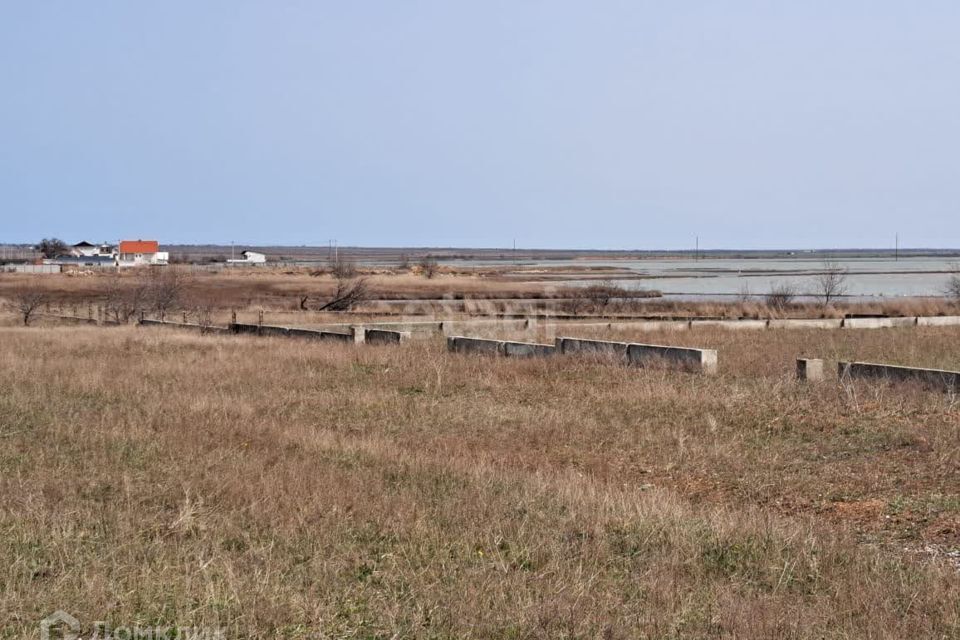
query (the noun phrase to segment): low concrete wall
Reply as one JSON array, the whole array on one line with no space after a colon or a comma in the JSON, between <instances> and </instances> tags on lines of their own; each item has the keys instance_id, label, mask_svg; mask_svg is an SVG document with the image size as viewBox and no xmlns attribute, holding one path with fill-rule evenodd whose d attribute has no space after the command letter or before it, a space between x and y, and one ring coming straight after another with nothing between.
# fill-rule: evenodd
<instances>
[{"instance_id":1,"label":"low concrete wall","mask_svg":"<svg viewBox=\"0 0 960 640\"><path fill-rule=\"evenodd\" d=\"M883 379L901 382L915 382L935 389L955 392L960 390L960 372L932 369L870 363L854 362L842 362L838 362L838 374L841 380L852 378Z\"/></svg>"},{"instance_id":2,"label":"low concrete wall","mask_svg":"<svg viewBox=\"0 0 960 640\"><path fill-rule=\"evenodd\" d=\"M644 322L615 322L611 323L611 329L633 329L646 331L669 330L673 331L680 330L689 330L691 325L690 321L648 321Z\"/></svg>"},{"instance_id":3,"label":"low concrete wall","mask_svg":"<svg viewBox=\"0 0 960 640\"><path fill-rule=\"evenodd\" d=\"M772 329L840 329L843 324L843 320L838 318L836 319L770 319L767 326Z\"/></svg>"},{"instance_id":4,"label":"low concrete wall","mask_svg":"<svg viewBox=\"0 0 960 640\"><path fill-rule=\"evenodd\" d=\"M448 351L462 353L477 353L491 355L497 355L504 352L504 342L497 340L491 340L458 336L451 336L447 338L447 345Z\"/></svg>"},{"instance_id":5,"label":"low concrete wall","mask_svg":"<svg viewBox=\"0 0 960 640\"><path fill-rule=\"evenodd\" d=\"M846 318L843 322L843 327L850 329L867 329L890 328L909 327L916 326L917 322L917 317L895 317L893 318Z\"/></svg>"},{"instance_id":6,"label":"low concrete wall","mask_svg":"<svg viewBox=\"0 0 960 640\"><path fill-rule=\"evenodd\" d=\"M324 331L298 328L289 328L287 332L288 337L305 339L316 340L322 339Z\"/></svg>"},{"instance_id":7,"label":"low concrete wall","mask_svg":"<svg viewBox=\"0 0 960 640\"><path fill-rule=\"evenodd\" d=\"M573 354L575 353L584 354L608 355L626 361L628 343L593 340L564 337L557 337L555 343L557 352L563 354Z\"/></svg>"},{"instance_id":8,"label":"low concrete wall","mask_svg":"<svg viewBox=\"0 0 960 640\"><path fill-rule=\"evenodd\" d=\"M679 365L683 369L711 375L716 374L718 369L718 359L716 350L630 343L627 349L627 359L629 363L640 366L644 366L652 362L662 362Z\"/></svg>"},{"instance_id":9,"label":"low concrete wall","mask_svg":"<svg viewBox=\"0 0 960 640\"><path fill-rule=\"evenodd\" d=\"M249 324L234 323L230 325L230 329L235 333L240 334L255 334L259 335L259 325Z\"/></svg>"},{"instance_id":10,"label":"low concrete wall","mask_svg":"<svg viewBox=\"0 0 960 640\"><path fill-rule=\"evenodd\" d=\"M183 329L199 329L202 327L198 324L192 323L174 322L148 319L144 319L138 322L138 325L145 326L158 326Z\"/></svg>"},{"instance_id":11,"label":"low concrete wall","mask_svg":"<svg viewBox=\"0 0 960 640\"><path fill-rule=\"evenodd\" d=\"M917 317L917 326L960 326L960 316L940 316L936 317Z\"/></svg>"},{"instance_id":12,"label":"low concrete wall","mask_svg":"<svg viewBox=\"0 0 960 640\"><path fill-rule=\"evenodd\" d=\"M503 352L506 357L546 357L553 356L557 351L555 345L547 344L516 342L505 341L503 344Z\"/></svg>"},{"instance_id":13,"label":"low concrete wall","mask_svg":"<svg viewBox=\"0 0 960 640\"><path fill-rule=\"evenodd\" d=\"M797 378L802 381L816 382L824 380L824 362L822 359L798 358L796 364Z\"/></svg>"},{"instance_id":14,"label":"low concrete wall","mask_svg":"<svg viewBox=\"0 0 960 640\"><path fill-rule=\"evenodd\" d=\"M65 320L71 322L75 322L83 324L99 324L96 318L83 317L79 316L58 315L58 314L42 312L33 314L37 318L44 318L60 320Z\"/></svg>"},{"instance_id":15,"label":"low concrete wall","mask_svg":"<svg viewBox=\"0 0 960 640\"><path fill-rule=\"evenodd\" d=\"M694 329L706 327L716 327L728 329L763 329L767 328L767 320L695 320L690 322L690 328Z\"/></svg>"},{"instance_id":16,"label":"low concrete wall","mask_svg":"<svg viewBox=\"0 0 960 640\"><path fill-rule=\"evenodd\" d=\"M372 344L398 344L407 341L411 336L410 332L386 330L382 329L368 329L365 329L364 342Z\"/></svg>"},{"instance_id":17,"label":"low concrete wall","mask_svg":"<svg viewBox=\"0 0 960 640\"><path fill-rule=\"evenodd\" d=\"M492 319L490 320L459 320L443 321L441 324L441 331L448 336L457 336L457 334L474 329L488 327L492 327L502 331L522 331L528 328L528 319Z\"/></svg>"},{"instance_id":18,"label":"low concrete wall","mask_svg":"<svg viewBox=\"0 0 960 640\"><path fill-rule=\"evenodd\" d=\"M208 327L199 326L201 334L228 335L232 334L233 332L229 327L213 326L206 326Z\"/></svg>"},{"instance_id":19,"label":"low concrete wall","mask_svg":"<svg viewBox=\"0 0 960 640\"><path fill-rule=\"evenodd\" d=\"M353 335L349 333L344 333L323 331L319 333L319 340L349 343L354 342L355 339Z\"/></svg>"}]
</instances>

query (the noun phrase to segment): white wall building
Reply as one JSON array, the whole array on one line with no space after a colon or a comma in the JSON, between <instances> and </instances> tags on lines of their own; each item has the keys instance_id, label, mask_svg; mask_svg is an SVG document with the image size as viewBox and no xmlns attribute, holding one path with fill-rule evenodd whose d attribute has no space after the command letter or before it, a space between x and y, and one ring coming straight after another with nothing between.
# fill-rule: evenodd
<instances>
[{"instance_id":1,"label":"white wall building","mask_svg":"<svg viewBox=\"0 0 960 640\"><path fill-rule=\"evenodd\" d=\"M232 259L226 260L230 264L242 265L253 264L265 264L267 260L266 255L262 253L246 250L240 254L244 257L241 259Z\"/></svg>"},{"instance_id":2,"label":"white wall building","mask_svg":"<svg viewBox=\"0 0 960 640\"><path fill-rule=\"evenodd\" d=\"M117 267L128 267L158 265L166 265L169 261L169 253L159 251L159 241L148 240L148 241L139 240L131 241L125 240L120 242L119 253L117 259Z\"/></svg>"}]
</instances>

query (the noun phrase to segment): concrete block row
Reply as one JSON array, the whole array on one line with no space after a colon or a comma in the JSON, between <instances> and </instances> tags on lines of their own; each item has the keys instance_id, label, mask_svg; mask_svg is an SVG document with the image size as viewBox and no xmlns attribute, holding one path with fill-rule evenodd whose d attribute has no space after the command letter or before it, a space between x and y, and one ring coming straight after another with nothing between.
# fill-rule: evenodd
<instances>
[{"instance_id":1,"label":"concrete block row","mask_svg":"<svg viewBox=\"0 0 960 640\"><path fill-rule=\"evenodd\" d=\"M655 363L664 363L674 365L681 369L712 375L718 370L718 359L716 350L594 340L565 337L556 338L555 345L528 343L452 336L447 339L448 350L453 352L504 355L510 357L544 357L556 354L574 354L607 357L614 361L639 366L648 366Z\"/></svg>"},{"instance_id":2,"label":"concrete block row","mask_svg":"<svg viewBox=\"0 0 960 640\"><path fill-rule=\"evenodd\" d=\"M838 375L841 380L858 378L865 379L882 379L901 382L915 382L927 387L950 392L957 392L960 388L960 372L935 369L910 367L875 363L853 362L846 362L840 361L838 365Z\"/></svg>"},{"instance_id":3,"label":"concrete block row","mask_svg":"<svg viewBox=\"0 0 960 640\"><path fill-rule=\"evenodd\" d=\"M234 323L230 325L229 330L237 334L254 335L276 337L288 337L315 340L346 342L354 342L354 336L348 333L344 333L309 329L293 328L278 326Z\"/></svg>"}]
</instances>

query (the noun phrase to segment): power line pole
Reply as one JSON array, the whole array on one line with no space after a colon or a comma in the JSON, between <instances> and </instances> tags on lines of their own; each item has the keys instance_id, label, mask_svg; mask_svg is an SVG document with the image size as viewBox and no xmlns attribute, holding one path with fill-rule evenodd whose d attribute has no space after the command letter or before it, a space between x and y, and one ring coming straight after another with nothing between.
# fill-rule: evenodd
<instances>
[{"instance_id":1,"label":"power line pole","mask_svg":"<svg viewBox=\"0 0 960 640\"><path fill-rule=\"evenodd\" d=\"M899 260L899 233L895 234L895 261Z\"/></svg>"},{"instance_id":2,"label":"power line pole","mask_svg":"<svg viewBox=\"0 0 960 640\"><path fill-rule=\"evenodd\" d=\"M695 261L699 260L699 235L695 236Z\"/></svg>"}]
</instances>

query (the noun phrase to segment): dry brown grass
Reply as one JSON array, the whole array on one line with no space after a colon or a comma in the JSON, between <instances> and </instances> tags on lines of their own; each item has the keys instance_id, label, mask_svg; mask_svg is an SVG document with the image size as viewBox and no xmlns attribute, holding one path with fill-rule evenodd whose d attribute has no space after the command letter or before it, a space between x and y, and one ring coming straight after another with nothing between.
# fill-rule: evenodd
<instances>
[{"instance_id":1,"label":"dry brown grass","mask_svg":"<svg viewBox=\"0 0 960 640\"><path fill-rule=\"evenodd\" d=\"M851 638L956 637L960 632L960 578L955 570L915 548L952 549L960 543L959 410L947 397L874 385L809 387L750 364L754 332L687 336L721 343L724 372L714 380L663 371L643 371L579 360L512 361L447 355L437 340L379 349L272 339L203 337L166 329L0 328L0 560L6 568L0 598L4 637L36 636L37 619L60 607L85 620L225 626L229 637L487 637L534 638L735 637ZM906 342L892 332L857 332L855 348L898 351ZM923 333L923 349L957 334ZM796 346L815 336L782 332Z\"/></svg>"}]
</instances>

